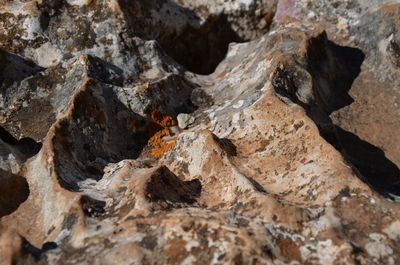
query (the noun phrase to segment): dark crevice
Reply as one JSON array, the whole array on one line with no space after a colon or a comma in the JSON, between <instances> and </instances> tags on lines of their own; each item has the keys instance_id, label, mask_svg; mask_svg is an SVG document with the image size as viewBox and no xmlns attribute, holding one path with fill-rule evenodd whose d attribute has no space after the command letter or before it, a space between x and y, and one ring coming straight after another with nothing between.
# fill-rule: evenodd
<instances>
[{"instance_id":1,"label":"dark crevice","mask_svg":"<svg viewBox=\"0 0 400 265\"><path fill-rule=\"evenodd\" d=\"M38 248L34 246L26 239L22 237L21 247L19 255L14 255L12 263L13 265L17 265L38 264L39 261L41 265L42 263L42 259L44 254L49 251L57 248L59 246L54 242L47 242L42 245L42 248Z\"/></svg>"},{"instance_id":2,"label":"dark crevice","mask_svg":"<svg viewBox=\"0 0 400 265\"><path fill-rule=\"evenodd\" d=\"M102 216L105 212L104 207L106 206L105 202L94 199L88 196L85 195L81 197L80 202L82 209L85 215L91 217L97 217Z\"/></svg>"},{"instance_id":3,"label":"dark crevice","mask_svg":"<svg viewBox=\"0 0 400 265\"><path fill-rule=\"evenodd\" d=\"M321 130L321 133L327 141L343 154L344 158L348 161L355 167L355 171L359 177L367 183L378 192L383 195L390 198L395 198L391 195L400 196L400 171L398 167L386 157L383 151L379 148L361 139L356 135L341 128L338 126L334 125L329 129L325 128Z\"/></svg>"},{"instance_id":4,"label":"dark crevice","mask_svg":"<svg viewBox=\"0 0 400 265\"><path fill-rule=\"evenodd\" d=\"M87 179L101 180L103 173L103 169L110 163L116 163L124 159L135 159L138 157L150 138L149 132L152 122L129 110L119 99L112 87L98 82L94 80L90 80L87 84L87 89L79 93L74 99L74 108L70 117L62 119L56 128L55 136L53 142L57 175L61 186L71 191L80 191L79 183ZM107 101L101 100L103 98L107 99Z\"/></svg>"},{"instance_id":5,"label":"dark crevice","mask_svg":"<svg viewBox=\"0 0 400 265\"><path fill-rule=\"evenodd\" d=\"M5 51L0 48L0 93L3 97L1 104L6 107L13 103L14 98L18 98L22 94L25 92L17 89L16 84L20 82L30 76L31 76L46 69L37 65L33 61L23 58L22 57Z\"/></svg>"},{"instance_id":6,"label":"dark crevice","mask_svg":"<svg viewBox=\"0 0 400 265\"><path fill-rule=\"evenodd\" d=\"M15 54L10 53L0 49L0 60L1 64L0 69L0 84L3 89L11 86L14 82L18 82L43 70L46 69L37 65L32 61Z\"/></svg>"},{"instance_id":7,"label":"dark crevice","mask_svg":"<svg viewBox=\"0 0 400 265\"><path fill-rule=\"evenodd\" d=\"M230 139L226 138L218 138L216 135L212 134L213 137L216 142L220 147L229 157L238 155L237 154L237 149L235 145Z\"/></svg>"},{"instance_id":8,"label":"dark crevice","mask_svg":"<svg viewBox=\"0 0 400 265\"><path fill-rule=\"evenodd\" d=\"M351 88L354 81L360 73L362 64L365 58L364 52L356 48L340 46L326 39L326 35L322 34L319 38L311 39L307 53L308 65L307 71L313 76L313 88L316 104L325 111L328 115L335 111L351 104L353 100L348 93Z\"/></svg>"},{"instance_id":9,"label":"dark crevice","mask_svg":"<svg viewBox=\"0 0 400 265\"><path fill-rule=\"evenodd\" d=\"M255 180L253 178L247 177L247 178L258 192L265 193L267 193L263 186Z\"/></svg>"},{"instance_id":10,"label":"dark crevice","mask_svg":"<svg viewBox=\"0 0 400 265\"><path fill-rule=\"evenodd\" d=\"M35 155L39 152L42 146L42 143L38 142L37 142L31 138L26 137L19 140L18 140L6 130L1 126L0 127L0 139L6 144L13 148L13 149L19 153L15 154L20 162L21 163L25 162L26 160Z\"/></svg>"},{"instance_id":11,"label":"dark crevice","mask_svg":"<svg viewBox=\"0 0 400 265\"><path fill-rule=\"evenodd\" d=\"M234 42L238 43L248 41L248 40L243 39L232 29L231 25L228 21L226 16L222 15L219 16L211 17L198 29L187 26L183 32L178 36L162 39L159 40L161 46L166 52L170 56L176 61L192 72L200 74L209 74L213 73L217 66L225 58L230 43Z\"/></svg>"},{"instance_id":12,"label":"dark crevice","mask_svg":"<svg viewBox=\"0 0 400 265\"><path fill-rule=\"evenodd\" d=\"M24 201L26 201L30 193L29 186L25 178L8 172L0 169L0 218L4 216L9 215L15 211Z\"/></svg>"},{"instance_id":13,"label":"dark crevice","mask_svg":"<svg viewBox=\"0 0 400 265\"><path fill-rule=\"evenodd\" d=\"M4 141L5 143L9 144L14 145L18 143L18 140L6 130L1 126L0 127L0 139Z\"/></svg>"},{"instance_id":14,"label":"dark crevice","mask_svg":"<svg viewBox=\"0 0 400 265\"><path fill-rule=\"evenodd\" d=\"M240 36L232 29L232 23L228 21L228 17L223 14L214 16L210 15L205 22L200 25L201 18L193 11L168 0L162 1L141 1L133 2L126 0L118 0L122 7L133 34L145 39L156 39L160 45L170 57L190 71L199 74L211 74L225 57L230 43L234 42L238 43L248 41ZM183 20L178 31L167 24L159 23L154 25L149 21L153 15L151 12L160 12L163 6L168 6L171 17L174 13L179 16ZM142 16L147 17L148 15L149 20L139 18ZM136 15L141 12L141 15Z\"/></svg>"},{"instance_id":15,"label":"dark crevice","mask_svg":"<svg viewBox=\"0 0 400 265\"><path fill-rule=\"evenodd\" d=\"M171 172L169 171L167 167L163 166L153 173L150 180L147 185L146 190L146 194L150 201L162 201L174 203L186 203L191 204L196 202L196 198L200 196L202 188L201 182L197 179L190 181L185 182L181 180Z\"/></svg>"}]
</instances>

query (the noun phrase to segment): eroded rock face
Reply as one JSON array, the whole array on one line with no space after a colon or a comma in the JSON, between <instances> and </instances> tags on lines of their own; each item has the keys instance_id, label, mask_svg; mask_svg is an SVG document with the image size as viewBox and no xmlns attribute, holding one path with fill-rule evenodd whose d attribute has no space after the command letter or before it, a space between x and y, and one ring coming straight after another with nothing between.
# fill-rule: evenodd
<instances>
[{"instance_id":1,"label":"eroded rock face","mask_svg":"<svg viewBox=\"0 0 400 265\"><path fill-rule=\"evenodd\" d=\"M399 196L399 109L397 104L399 47L397 27L400 7L396 1L336 1L300 1L296 0L176 1L3 1L0 10L0 121L0 264L338 264L397 264L400 260L400 209L395 199Z\"/></svg>"},{"instance_id":2,"label":"eroded rock face","mask_svg":"<svg viewBox=\"0 0 400 265\"><path fill-rule=\"evenodd\" d=\"M394 186L391 192L395 193L397 180L400 175L398 168L400 164L399 158L400 142L398 131L400 127L399 98L399 70L397 66L399 1L335 1L320 1L316 4L312 1L282 1L286 8L279 4L276 17L278 20L285 15L295 16L291 13L296 13L296 18L303 21L316 22L321 23L326 29L329 38L340 45L359 49L366 56L355 79L350 79L350 86L337 86L341 89L345 89L345 94L348 98L347 103L329 113L334 125L338 140L335 144L330 138L331 132L321 134L344 154L347 160L357 167L360 172L369 183L382 191L383 186ZM341 52L349 61L347 65L360 60L356 53L346 52Z\"/></svg>"}]
</instances>

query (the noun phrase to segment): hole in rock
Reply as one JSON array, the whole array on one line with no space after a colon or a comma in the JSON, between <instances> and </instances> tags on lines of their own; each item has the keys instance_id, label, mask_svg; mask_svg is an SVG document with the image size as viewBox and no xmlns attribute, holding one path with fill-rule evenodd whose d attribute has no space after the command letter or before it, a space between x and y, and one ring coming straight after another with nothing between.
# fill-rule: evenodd
<instances>
[{"instance_id":1,"label":"hole in rock","mask_svg":"<svg viewBox=\"0 0 400 265\"><path fill-rule=\"evenodd\" d=\"M94 199L88 196L85 195L81 197L80 202L82 209L86 216L93 217L98 217L104 214L105 212L104 208L106 204L105 203L105 202Z\"/></svg>"},{"instance_id":2,"label":"hole in rock","mask_svg":"<svg viewBox=\"0 0 400 265\"><path fill-rule=\"evenodd\" d=\"M42 143L38 142L37 142L31 138L26 137L19 140L18 140L6 130L1 126L0 127L0 138L4 143L8 144L18 151L18 159L20 159L22 163L23 162L27 160L29 158L37 154L40 150L42 146Z\"/></svg>"},{"instance_id":3,"label":"hole in rock","mask_svg":"<svg viewBox=\"0 0 400 265\"><path fill-rule=\"evenodd\" d=\"M93 80L89 80L85 89L75 96L71 114L59 121L56 127L53 139L55 169L61 186L71 191L79 191L81 182L89 179L100 180L103 175L103 169L110 163L116 163L124 159L136 159L156 131L151 129L158 126L147 118L142 117L128 109L119 99L112 86L107 85Z\"/></svg>"},{"instance_id":4,"label":"hole in rock","mask_svg":"<svg viewBox=\"0 0 400 265\"><path fill-rule=\"evenodd\" d=\"M201 18L192 10L182 7L171 1L137 1L136 3L126 0L118 0L124 12L133 32L143 38L147 37L156 39L165 52L176 61L192 72L200 74L209 74L213 73L218 64L225 58L229 44L233 42L239 43L249 40L240 36L233 30L231 22L229 22L227 16L223 14L219 15L209 16L203 23ZM152 25L149 21L138 19L142 16L161 20L156 25ZM169 21L164 24L163 20L176 20L171 25Z\"/></svg>"},{"instance_id":5,"label":"hole in rock","mask_svg":"<svg viewBox=\"0 0 400 265\"><path fill-rule=\"evenodd\" d=\"M187 203L191 204L196 202L196 198L200 196L202 188L200 181L197 179L190 181L185 182L181 180L171 172L170 172L168 168L162 165L157 171L153 173L150 180L147 185L146 192L148 198L152 201L166 201L174 203Z\"/></svg>"},{"instance_id":6,"label":"hole in rock","mask_svg":"<svg viewBox=\"0 0 400 265\"><path fill-rule=\"evenodd\" d=\"M1 126L0 127L0 139L4 141L4 142L9 144L14 145L18 143L18 140L13 136L6 130Z\"/></svg>"},{"instance_id":7,"label":"hole in rock","mask_svg":"<svg viewBox=\"0 0 400 265\"><path fill-rule=\"evenodd\" d=\"M147 106L144 110L145 113L149 114L153 111L157 111L166 115L170 115L175 119L179 113L191 113L195 111L198 107L193 100L192 96L194 92L198 87L198 85L179 75L172 74L164 78L148 85L145 91L147 98L151 99L151 105Z\"/></svg>"},{"instance_id":8,"label":"hole in rock","mask_svg":"<svg viewBox=\"0 0 400 265\"><path fill-rule=\"evenodd\" d=\"M194 29L187 26L183 33L177 36L164 39L160 37L159 41L161 46L166 52L170 56L176 61L192 72L205 75L213 73L217 66L225 58L230 43L234 42L238 43L247 41L249 40L242 39L232 28L225 15L209 18L204 25L201 26L200 29Z\"/></svg>"},{"instance_id":9,"label":"hole in rock","mask_svg":"<svg viewBox=\"0 0 400 265\"><path fill-rule=\"evenodd\" d=\"M16 145L15 145L22 155L23 159L27 159L37 154L40 150L42 146L42 143L38 142L37 142L31 138L29 138L25 137L25 138L20 139Z\"/></svg>"},{"instance_id":10,"label":"hole in rock","mask_svg":"<svg viewBox=\"0 0 400 265\"><path fill-rule=\"evenodd\" d=\"M30 193L29 186L25 178L8 172L0 169L0 218L4 216L8 215L14 212L19 206L21 204L26 201Z\"/></svg>"}]
</instances>

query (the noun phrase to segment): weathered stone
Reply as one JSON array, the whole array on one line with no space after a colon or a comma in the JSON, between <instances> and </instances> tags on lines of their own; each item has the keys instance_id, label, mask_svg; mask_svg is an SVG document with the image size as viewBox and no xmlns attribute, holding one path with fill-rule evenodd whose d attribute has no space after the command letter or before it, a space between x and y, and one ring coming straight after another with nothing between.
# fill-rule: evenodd
<instances>
[{"instance_id":1,"label":"weathered stone","mask_svg":"<svg viewBox=\"0 0 400 265\"><path fill-rule=\"evenodd\" d=\"M367 1L259 0L211 1L199 0L127 1L123 0L79 1L40 0L36 1L1 1L0 13L0 264L365 264L397 264L400 260L400 206L396 201L400 195L399 146L400 116L398 104L399 82L399 6L397 1Z\"/></svg>"},{"instance_id":2,"label":"weathered stone","mask_svg":"<svg viewBox=\"0 0 400 265\"><path fill-rule=\"evenodd\" d=\"M177 116L178 126L182 129L186 129L190 124L194 123L195 120L193 116L192 118L189 114L182 113Z\"/></svg>"}]
</instances>

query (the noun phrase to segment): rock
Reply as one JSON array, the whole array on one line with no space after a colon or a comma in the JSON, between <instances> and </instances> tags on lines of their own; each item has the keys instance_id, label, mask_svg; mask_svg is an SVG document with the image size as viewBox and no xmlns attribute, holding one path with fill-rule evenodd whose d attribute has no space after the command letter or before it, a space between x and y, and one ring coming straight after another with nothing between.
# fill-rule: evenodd
<instances>
[{"instance_id":1,"label":"rock","mask_svg":"<svg viewBox=\"0 0 400 265\"><path fill-rule=\"evenodd\" d=\"M399 111L398 32L400 7L396 1L380 1L248 0L222 1L150 0L61 1L1 1L0 12L0 240L1 265L22 264L389 264L397 264L400 259L400 230Z\"/></svg>"},{"instance_id":2,"label":"rock","mask_svg":"<svg viewBox=\"0 0 400 265\"><path fill-rule=\"evenodd\" d=\"M184 113L180 113L177 117L178 125L181 129L185 129L196 120L188 114Z\"/></svg>"},{"instance_id":3,"label":"rock","mask_svg":"<svg viewBox=\"0 0 400 265\"><path fill-rule=\"evenodd\" d=\"M398 69L396 65L396 46L399 38L398 32L400 5L395 1L383 1L376 0L360 1L311 1L294 0L296 1L279 1L290 6L281 12L294 9L298 10L295 16L290 13L288 15L304 21L321 23L327 31L328 37L339 45L357 48L364 53L365 59L361 67L361 71L349 89L348 93L354 103L348 105L331 113L331 117L334 123L349 133L357 135L361 139L384 151L385 155L399 167L400 163L400 144L400 139L397 133L400 127L399 119L400 115L399 108L399 100L400 96L399 83L400 78ZM379 161L380 154L371 155L375 161ZM383 174L379 173L374 177L378 178ZM346 153L354 153L351 149Z\"/></svg>"}]
</instances>

